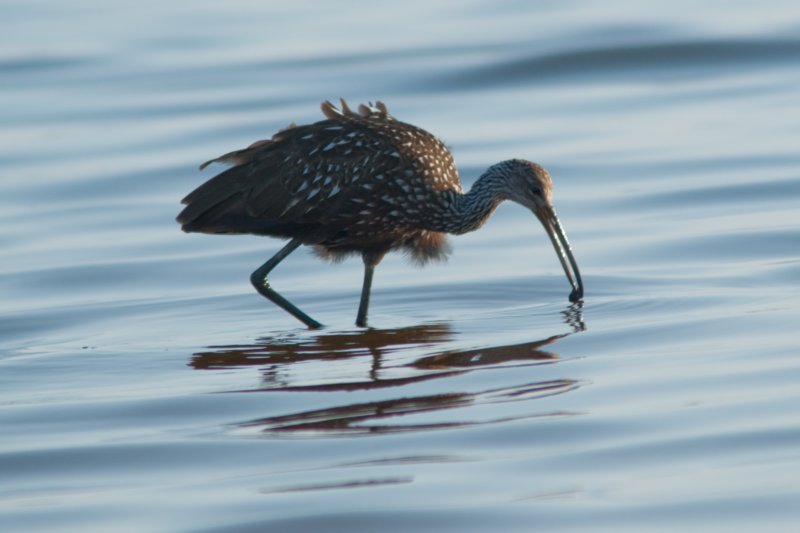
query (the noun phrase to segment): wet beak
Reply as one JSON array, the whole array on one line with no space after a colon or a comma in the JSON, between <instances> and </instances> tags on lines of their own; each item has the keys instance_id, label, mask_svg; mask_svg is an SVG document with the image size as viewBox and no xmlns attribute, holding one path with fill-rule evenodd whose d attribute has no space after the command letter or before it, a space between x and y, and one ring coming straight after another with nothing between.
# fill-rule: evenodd
<instances>
[{"instance_id":1,"label":"wet beak","mask_svg":"<svg viewBox=\"0 0 800 533\"><path fill-rule=\"evenodd\" d=\"M572 286L572 291L569 296L570 302L579 302L583 297L583 284L581 278L580 273L567 237L553 208L548 206L538 208L533 211L544 227L553 245L560 262L569 281Z\"/></svg>"}]
</instances>

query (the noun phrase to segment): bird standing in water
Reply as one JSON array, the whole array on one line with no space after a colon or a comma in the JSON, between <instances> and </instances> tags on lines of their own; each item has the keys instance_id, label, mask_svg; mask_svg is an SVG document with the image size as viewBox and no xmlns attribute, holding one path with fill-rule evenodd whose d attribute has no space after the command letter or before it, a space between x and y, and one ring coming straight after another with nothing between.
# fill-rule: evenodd
<instances>
[{"instance_id":1,"label":"bird standing in water","mask_svg":"<svg viewBox=\"0 0 800 533\"><path fill-rule=\"evenodd\" d=\"M267 139L202 164L201 169L214 161L234 165L195 189L181 201L186 206L177 218L184 231L218 234L253 234L289 239L289 243L250 276L257 291L313 329L322 326L271 288L267 276L278 264L301 245L312 245L320 257L337 261L352 253L361 253L365 267L363 284L356 325L366 327L372 280L375 268L389 250L403 249L419 264L445 259L449 251L446 234L461 234L481 228L501 202L509 199L530 209L544 226L572 288L569 298L573 303L583 298L582 280L569 243L552 204L552 181L545 168L521 158L504 161L489 167L465 194L452 155L442 142L426 131L395 119L382 102L361 106L354 113L342 99L340 109L326 101L321 107L326 119L309 125L292 125Z\"/></svg>"}]
</instances>

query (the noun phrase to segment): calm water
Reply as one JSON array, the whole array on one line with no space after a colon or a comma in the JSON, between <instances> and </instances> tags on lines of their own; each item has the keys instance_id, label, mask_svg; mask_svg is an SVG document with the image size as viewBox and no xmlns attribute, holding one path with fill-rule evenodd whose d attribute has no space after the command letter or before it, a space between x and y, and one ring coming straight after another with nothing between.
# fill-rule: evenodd
<instances>
[{"instance_id":1,"label":"calm water","mask_svg":"<svg viewBox=\"0 0 800 533\"><path fill-rule=\"evenodd\" d=\"M407 2L388 4L285 2L11 2L0 5L0 403L0 530L9 532L441 531L797 531L800 526L800 354L798 350L800 259L800 10L795 2L671 2L660 8L640 2L563 2L551 8L528 2ZM317 121L319 101L342 96L357 101L382 99L396 116L437 133L451 146L467 185L496 160L522 156L543 163L555 177L555 203L576 252L588 291L583 306L568 305L569 288L547 238L529 211L505 204L482 231L452 240L456 251L447 265L420 270L391 255L377 270L369 330L354 328L362 268L359 260L325 266L303 249L273 273L274 286L328 328L312 332L253 292L247 276L282 244L272 239L182 234L174 221L181 197L212 174L196 172L197 163L268 136L288 123Z\"/></svg>"}]
</instances>

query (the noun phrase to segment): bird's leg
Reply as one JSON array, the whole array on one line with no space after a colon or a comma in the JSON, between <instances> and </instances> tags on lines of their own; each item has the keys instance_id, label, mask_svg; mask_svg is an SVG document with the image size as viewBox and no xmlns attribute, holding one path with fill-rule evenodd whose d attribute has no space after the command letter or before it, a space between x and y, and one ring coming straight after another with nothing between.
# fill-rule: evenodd
<instances>
[{"instance_id":1,"label":"bird's leg","mask_svg":"<svg viewBox=\"0 0 800 533\"><path fill-rule=\"evenodd\" d=\"M268 274L284 259L302 244L299 240L293 239L276 254L250 275L251 282L255 288L260 294L285 310L310 328L315 329L322 328L321 324L305 314L271 287L267 278Z\"/></svg>"},{"instance_id":2,"label":"bird's leg","mask_svg":"<svg viewBox=\"0 0 800 533\"><path fill-rule=\"evenodd\" d=\"M363 284L359 308L356 321L356 325L360 327L366 327L367 323L366 324L369 303L372 281L374 270L374 265L365 263L364 279Z\"/></svg>"},{"instance_id":3,"label":"bird's leg","mask_svg":"<svg viewBox=\"0 0 800 533\"><path fill-rule=\"evenodd\" d=\"M363 284L359 308L355 324L359 327L366 327L367 323L367 317L373 276L375 267L380 261L384 254L364 253L363 258L365 267Z\"/></svg>"}]
</instances>

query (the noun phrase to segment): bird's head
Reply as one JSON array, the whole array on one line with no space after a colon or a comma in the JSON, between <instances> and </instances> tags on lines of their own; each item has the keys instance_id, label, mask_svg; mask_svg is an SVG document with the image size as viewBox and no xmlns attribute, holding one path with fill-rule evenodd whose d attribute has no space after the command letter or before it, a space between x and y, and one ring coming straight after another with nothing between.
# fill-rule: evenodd
<instances>
[{"instance_id":1,"label":"bird's head","mask_svg":"<svg viewBox=\"0 0 800 533\"><path fill-rule=\"evenodd\" d=\"M535 163L520 159L511 159L493 165L488 172L494 176L498 183L496 187L505 199L521 204L535 212L540 209L552 206L552 180L546 169Z\"/></svg>"},{"instance_id":2,"label":"bird's head","mask_svg":"<svg viewBox=\"0 0 800 533\"><path fill-rule=\"evenodd\" d=\"M557 216L552 201L552 180L548 172L541 165L522 159L513 159L498 163L490 168L487 173L493 176L497 181L495 186L502 197L520 204L530 209L543 225L553 245L568 279L573 289L569 297L570 301L577 302L583 298L583 283L570 244Z\"/></svg>"}]
</instances>

